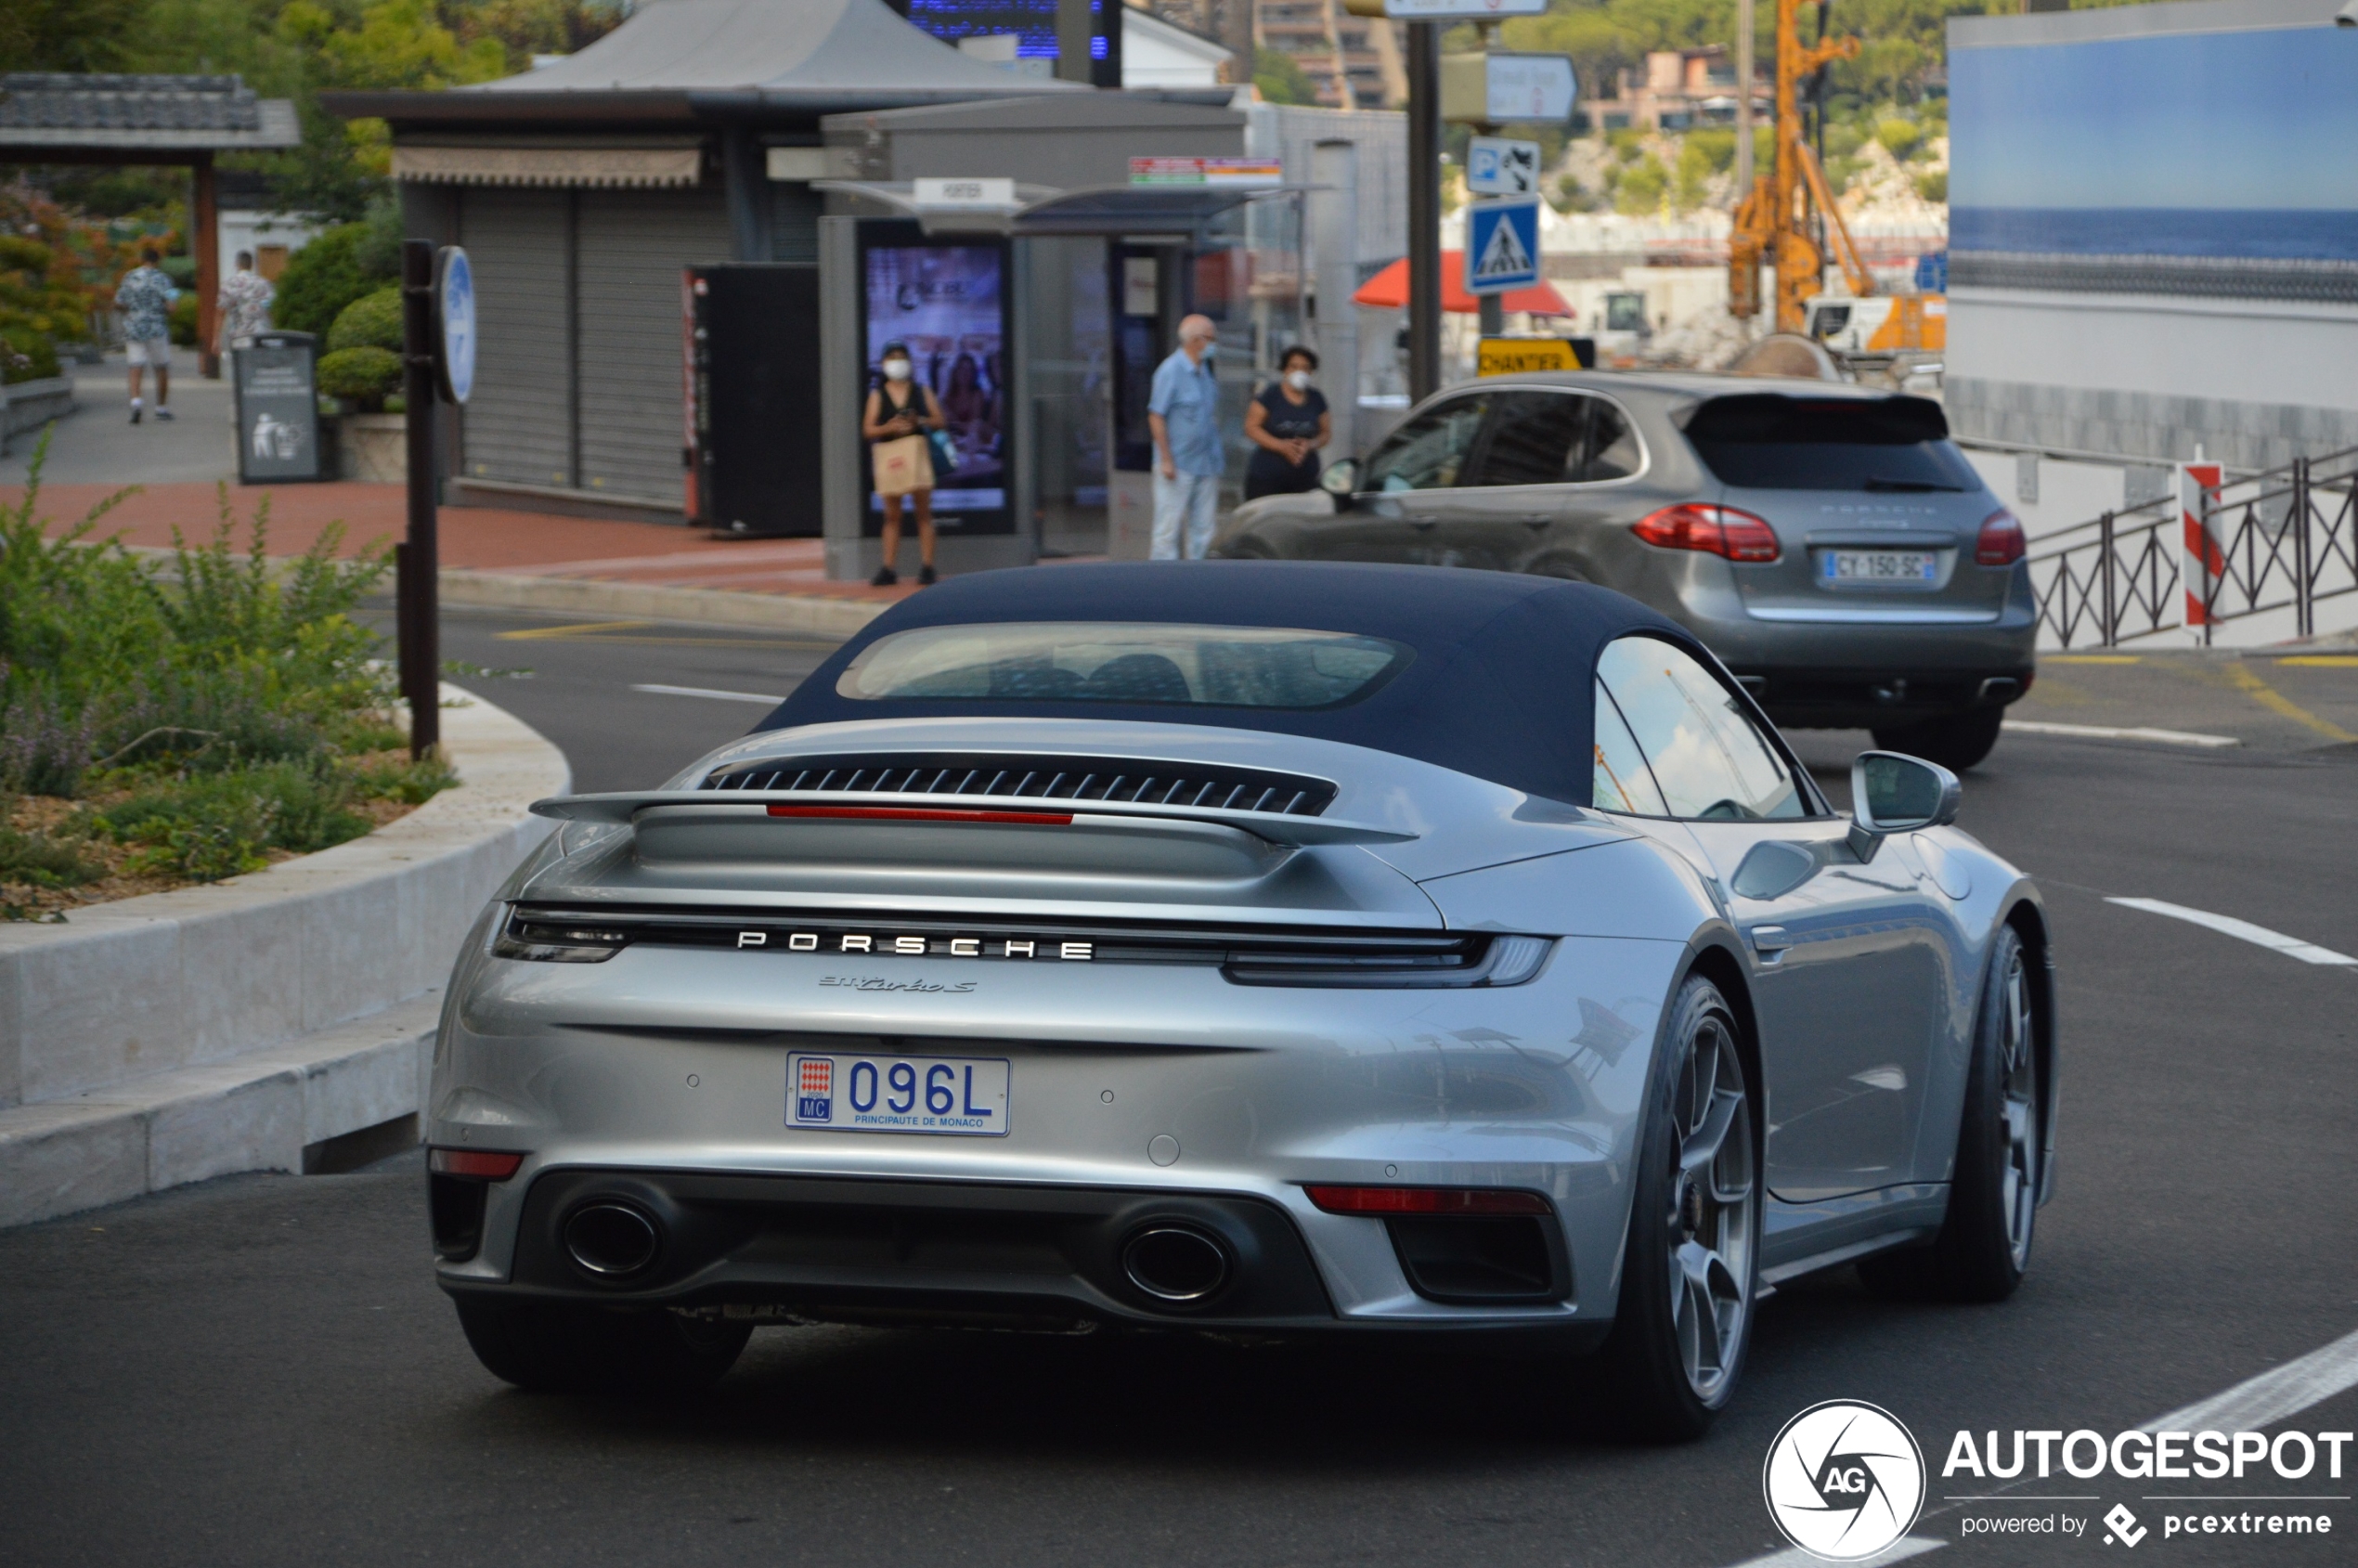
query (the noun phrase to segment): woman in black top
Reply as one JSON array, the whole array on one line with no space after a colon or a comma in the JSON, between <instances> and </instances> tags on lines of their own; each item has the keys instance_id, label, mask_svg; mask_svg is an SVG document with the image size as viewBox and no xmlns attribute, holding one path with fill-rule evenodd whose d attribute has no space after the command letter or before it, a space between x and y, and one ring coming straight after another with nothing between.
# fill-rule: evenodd
<instances>
[{"instance_id":1,"label":"woman in black top","mask_svg":"<svg viewBox=\"0 0 2358 1568\"><path fill-rule=\"evenodd\" d=\"M1280 357L1280 375L1248 406L1244 432L1256 447L1246 474L1245 498L1309 491L1316 486L1322 468L1316 454L1331 438L1331 417L1327 401L1310 382L1318 363L1315 354L1305 345L1289 347Z\"/></svg>"}]
</instances>

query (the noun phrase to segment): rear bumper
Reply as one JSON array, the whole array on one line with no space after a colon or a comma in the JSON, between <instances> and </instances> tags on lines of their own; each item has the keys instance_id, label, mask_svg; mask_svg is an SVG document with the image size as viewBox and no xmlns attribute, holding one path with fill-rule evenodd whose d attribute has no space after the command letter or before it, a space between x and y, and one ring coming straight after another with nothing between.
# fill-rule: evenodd
<instances>
[{"instance_id":1,"label":"rear bumper","mask_svg":"<svg viewBox=\"0 0 2358 1568\"><path fill-rule=\"evenodd\" d=\"M2028 692L2036 671L2027 660L2023 665L1960 669L1913 667L1882 669L1786 667L1757 669L1735 667L1735 672L1777 724L1789 728L1848 728L1903 724L2002 708Z\"/></svg>"},{"instance_id":2,"label":"rear bumper","mask_svg":"<svg viewBox=\"0 0 2358 1568\"><path fill-rule=\"evenodd\" d=\"M1692 585L1674 611L1745 683L1778 724L1794 727L1853 727L1950 717L2005 706L2028 691L2035 674L2038 621L2025 581L1995 619L1984 621L1809 621L1760 619L1747 613L1735 594L1702 581Z\"/></svg>"},{"instance_id":3,"label":"rear bumper","mask_svg":"<svg viewBox=\"0 0 2358 1568\"><path fill-rule=\"evenodd\" d=\"M1413 1324L1358 1324L1337 1312L1295 1219L1282 1205L1254 1194L1090 1186L878 1180L617 1168L544 1168L520 1194L512 1264L505 1279L467 1278L446 1268L439 1282L455 1296L706 1312L756 1320L962 1325L1070 1332L1103 1326L1290 1333L1375 1327L1537 1332L1569 1350L1593 1345L1608 1326L1558 1317L1459 1312ZM1187 1300L1159 1296L1137 1280L1132 1247L1143 1237L1177 1231L1208 1244L1223 1257L1216 1285ZM600 1273L576 1258L569 1225L582 1212L618 1204L646 1218L655 1238L651 1259L621 1276ZM1550 1294L1570 1294L1569 1262L1558 1225L1531 1218L1531 1238L1546 1238ZM436 1216L463 1212L464 1204L438 1188Z\"/></svg>"}]
</instances>

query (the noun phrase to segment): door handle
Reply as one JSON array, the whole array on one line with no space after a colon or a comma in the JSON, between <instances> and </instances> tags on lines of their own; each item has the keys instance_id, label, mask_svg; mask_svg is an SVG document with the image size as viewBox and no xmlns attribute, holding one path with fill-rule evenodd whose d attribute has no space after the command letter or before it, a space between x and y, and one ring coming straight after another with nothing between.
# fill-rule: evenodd
<instances>
[{"instance_id":1,"label":"door handle","mask_svg":"<svg viewBox=\"0 0 2358 1568\"><path fill-rule=\"evenodd\" d=\"M1438 519L1430 517L1411 517L1406 520L1410 526L1421 530L1428 530L1436 525Z\"/></svg>"},{"instance_id":2,"label":"door handle","mask_svg":"<svg viewBox=\"0 0 2358 1568\"><path fill-rule=\"evenodd\" d=\"M1750 940L1756 952L1766 956L1780 952L1793 947L1795 943L1783 927L1770 925L1754 927L1750 933Z\"/></svg>"}]
</instances>

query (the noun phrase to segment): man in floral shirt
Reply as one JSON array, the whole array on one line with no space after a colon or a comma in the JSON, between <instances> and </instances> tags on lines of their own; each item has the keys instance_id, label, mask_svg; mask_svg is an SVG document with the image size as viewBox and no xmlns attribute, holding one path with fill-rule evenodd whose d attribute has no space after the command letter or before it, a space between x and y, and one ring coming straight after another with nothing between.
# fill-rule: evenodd
<instances>
[{"instance_id":1,"label":"man in floral shirt","mask_svg":"<svg viewBox=\"0 0 2358 1568\"><path fill-rule=\"evenodd\" d=\"M218 298L219 322L215 345L216 353L225 352L270 329L269 308L276 295L272 284L253 271L253 253L242 250L236 254L236 270L222 284Z\"/></svg>"},{"instance_id":2,"label":"man in floral shirt","mask_svg":"<svg viewBox=\"0 0 2358 1568\"><path fill-rule=\"evenodd\" d=\"M142 264L125 275L115 292L115 305L122 321L129 369L131 423L141 421L143 368L152 366L156 373L156 416L161 421L174 419L168 406L170 363L169 310L179 292L157 265L161 258L161 248L151 240L141 248Z\"/></svg>"}]
</instances>

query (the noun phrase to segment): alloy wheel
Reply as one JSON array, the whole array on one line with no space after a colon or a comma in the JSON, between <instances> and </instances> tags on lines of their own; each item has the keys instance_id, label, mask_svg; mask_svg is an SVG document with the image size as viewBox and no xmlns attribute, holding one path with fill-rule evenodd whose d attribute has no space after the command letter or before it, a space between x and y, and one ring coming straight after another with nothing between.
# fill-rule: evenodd
<instances>
[{"instance_id":1,"label":"alloy wheel","mask_svg":"<svg viewBox=\"0 0 2358 1568\"><path fill-rule=\"evenodd\" d=\"M1675 1337L1689 1386L1698 1399L1710 1406L1723 1396L1742 1347L1750 1304L1747 1294L1756 1230L1754 1138L1743 1068L1725 1017L1706 1013L1690 1033L1678 1074L1671 1110L1678 1148L1669 1182L1669 1301Z\"/></svg>"},{"instance_id":2,"label":"alloy wheel","mask_svg":"<svg viewBox=\"0 0 2358 1568\"><path fill-rule=\"evenodd\" d=\"M2031 1246L2037 1202L2039 1157L2037 1065L2028 979L2022 952L2012 950L2002 983L1997 1053L2006 1150L2001 1183L2001 1202L2012 1260L2016 1272L2026 1268Z\"/></svg>"}]
</instances>

